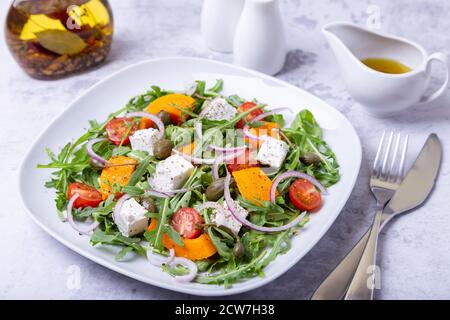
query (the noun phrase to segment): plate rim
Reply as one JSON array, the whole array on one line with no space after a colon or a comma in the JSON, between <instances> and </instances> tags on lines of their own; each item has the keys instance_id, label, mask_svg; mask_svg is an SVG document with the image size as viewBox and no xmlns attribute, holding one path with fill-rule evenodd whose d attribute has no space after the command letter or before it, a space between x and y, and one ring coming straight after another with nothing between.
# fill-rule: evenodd
<instances>
[{"instance_id":1,"label":"plate rim","mask_svg":"<svg viewBox=\"0 0 450 320\"><path fill-rule=\"evenodd\" d=\"M104 267L136 280L161 288L172 291L191 295L217 297L235 295L253 290L268 284L287 272L296 264L308 253L312 250L334 223L342 211L354 189L361 169L362 155L362 148L360 138L352 124L343 113L325 101L303 89L280 79L250 69L224 62L210 59L197 57L172 56L144 60L134 63L115 71L79 94L75 99L71 101L65 109L52 120L37 136L26 151L25 155L20 163L18 177L19 181L18 186L20 197L22 201L22 206L31 217L34 222L38 225L53 238L70 249L84 257ZM45 223L41 222L28 206L24 194L24 168L32 152L50 127L51 127L62 118L86 95L95 90L99 86L120 74L128 70L144 64L171 61L171 60L194 61L210 64L214 64L242 71L263 80L268 79L283 87L299 91L320 101L336 111L351 130L356 140L357 144L354 156L357 164L357 170L351 173L351 187L345 196L346 199L338 209L337 214L322 225L313 241L309 242L303 255L297 259L293 259L283 267L273 272L273 274L258 281L242 287L220 288L223 290L206 291L199 288L192 288L159 282L150 278L146 278L111 263L103 258L97 256L71 243L51 230Z\"/></svg>"}]
</instances>

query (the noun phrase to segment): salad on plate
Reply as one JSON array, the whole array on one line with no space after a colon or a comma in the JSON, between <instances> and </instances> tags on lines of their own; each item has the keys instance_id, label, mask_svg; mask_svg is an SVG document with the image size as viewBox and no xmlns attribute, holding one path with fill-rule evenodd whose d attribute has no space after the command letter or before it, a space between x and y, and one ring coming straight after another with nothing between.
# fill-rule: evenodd
<instances>
[{"instance_id":1,"label":"salad on plate","mask_svg":"<svg viewBox=\"0 0 450 320\"><path fill-rule=\"evenodd\" d=\"M247 100L235 95L221 95L223 82L219 80L212 88L207 88L205 81L198 81L186 92L170 92L154 86L147 92L131 99L125 107L110 114L105 121L90 120L88 129L81 137L67 144L56 153L47 149L50 163L37 166L54 170L45 187L56 189L56 206L59 217L81 235L88 237L92 246L109 245L120 247L115 259L122 260L130 253L142 256L178 281L229 286L237 282L264 275L264 269L278 256L290 250L290 242L308 222L310 214L319 214L328 188L340 180L339 166L333 152L323 139L321 130L311 112L305 109L298 112L288 127L285 122L285 115L294 112L288 108L270 108L257 100Z\"/></svg>"}]
</instances>

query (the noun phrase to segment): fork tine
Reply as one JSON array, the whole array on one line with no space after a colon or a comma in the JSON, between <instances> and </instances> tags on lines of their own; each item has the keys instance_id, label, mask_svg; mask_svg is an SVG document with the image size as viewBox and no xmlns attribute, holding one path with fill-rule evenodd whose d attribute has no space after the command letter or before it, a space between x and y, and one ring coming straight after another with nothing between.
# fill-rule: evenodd
<instances>
[{"instance_id":1,"label":"fork tine","mask_svg":"<svg viewBox=\"0 0 450 320\"><path fill-rule=\"evenodd\" d=\"M386 147L383 161L382 168L380 173L380 177L383 178L387 178L388 174L387 176L386 168L389 157L390 156L392 143L394 132L391 131L390 135L389 136L388 143Z\"/></svg>"},{"instance_id":2,"label":"fork tine","mask_svg":"<svg viewBox=\"0 0 450 320\"><path fill-rule=\"evenodd\" d=\"M397 178L397 180L395 181L400 182L404 177L404 172L405 162L408 146L409 139L409 135L406 135L403 145L402 153L398 169Z\"/></svg>"},{"instance_id":3,"label":"fork tine","mask_svg":"<svg viewBox=\"0 0 450 320\"><path fill-rule=\"evenodd\" d=\"M381 155L381 151L382 151L386 133L386 131L383 131L382 136L380 140L378 148L374 162L372 171L372 175L374 176L378 176L380 171L379 164Z\"/></svg>"},{"instance_id":4,"label":"fork tine","mask_svg":"<svg viewBox=\"0 0 450 320\"><path fill-rule=\"evenodd\" d=\"M394 150L391 161L391 165L388 173L387 174L387 180L390 181L395 182L398 178L398 172L394 172L394 168L396 163L398 163L397 160L397 159L399 155L399 149L401 138L401 134L399 131L396 136Z\"/></svg>"}]
</instances>

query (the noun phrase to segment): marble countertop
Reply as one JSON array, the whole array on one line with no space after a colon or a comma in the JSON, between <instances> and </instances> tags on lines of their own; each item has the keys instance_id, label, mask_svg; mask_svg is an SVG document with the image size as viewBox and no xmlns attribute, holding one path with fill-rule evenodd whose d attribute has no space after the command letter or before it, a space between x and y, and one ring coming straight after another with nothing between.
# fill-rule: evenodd
<instances>
[{"instance_id":1,"label":"marble countertop","mask_svg":"<svg viewBox=\"0 0 450 320\"><path fill-rule=\"evenodd\" d=\"M110 0L115 16L115 38L109 59L101 68L62 80L49 82L32 80L21 71L8 52L2 34L0 42L0 102L2 113L0 120L0 192L2 199L0 214L0 262L0 298L99 299L194 299L194 297L163 290L131 279L102 267L61 245L42 230L29 217L22 206L18 190L18 165L35 138L78 95L109 74L133 63L150 58L179 55L202 57L230 62L233 56L209 51L203 43L199 31L201 2L197 0L152 1L140 0ZM394 129L410 134L413 148L418 149L429 133L436 132L441 138L445 149L450 148L450 95L448 91L438 102L389 119L376 119L366 115L345 89L333 56L320 32L320 28L324 23L336 20L352 21L364 25L369 18L370 6L374 5L381 9L381 30L406 37L419 42L430 52L439 50L450 54L449 20L450 2L443 0L422 1L400 0L323 0L281 0L281 9L286 22L290 49L286 65L279 77L322 98L346 115L355 127L362 141L363 159L361 171L355 188L346 206L334 224L322 239L301 261L285 274L262 289L231 297L237 299L308 299L322 280L351 248L370 225L374 211L374 201L369 192L368 183L369 170L382 131ZM442 169L435 189L425 206L392 222L381 235L379 256L382 272L382 289L376 293L376 299L450 299L450 244L449 238L450 219L448 191L450 187L450 161L445 153ZM80 288L67 285L75 266L81 276ZM0 1L0 25L4 25L8 1Z\"/></svg>"}]
</instances>

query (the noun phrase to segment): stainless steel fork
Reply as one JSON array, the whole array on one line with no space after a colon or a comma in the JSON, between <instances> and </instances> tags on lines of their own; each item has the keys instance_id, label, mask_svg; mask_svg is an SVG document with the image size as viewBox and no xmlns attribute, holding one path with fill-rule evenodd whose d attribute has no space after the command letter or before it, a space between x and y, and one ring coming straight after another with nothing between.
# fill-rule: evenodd
<instances>
[{"instance_id":1,"label":"stainless steel fork","mask_svg":"<svg viewBox=\"0 0 450 320\"><path fill-rule=\"evenodd\" d=\"M400 145L402 138L401 132L396 134L395 144L393 152L392 151L394 136L394 132L391 132L386 143L386 132L383 132L374 162L370 182L370 188L377 202L377 209L382 209L392 197L403 179L404 173L404 168L408 143L408 135L405 136L401 150L400 149ZM388 166L388 162L390 161L389 169Z\"/></svg>"},{"instance_id":2,"label":"stainless steel fork","mask_svg":"<svg viewBox=\"0 0 450 320\"><path fill-rule=\"evenodd\" d=\"M378 173L385 172L389 161L389 153L391 149L394 138L394 134L392 131L387 138L386 132L383 132L378 148L373 167L370 183L371 190L375 197L377 202L377 208L383 208L392 197L398 188L403 179L405 162L408 143L408 136L404 137L402 143L400 134L397 134L394 149L394 155L398 154L401 142L402 144L401 156L396 169L395 165L396 163L392 160L388 170L393 172L396 170L396 177L395 181L387 181ZM369 230L347 255L327 277L315 292L311 298L313 300L334 300L341 299L345 294L355 273L367 242L371 230ZM380 222L382 228L391 216L383 214Z\"/></svg>"},{"instance_id":3,"label":"stainless steel fork","mask_svg":"<svg viewBox=\"0 0 450 320\"><path fill-rule=\"evenodd\" d=\"M383 216L383 209L386 204L392 197L403 179L405 162L408 143L408 135L403 140L403 146L400 148L402 136L399 132L396 136L395 143L393 145L394 133L391 132L385 144L386 133L383 133L375 160L370 181L370 188L377 202L377 212L369 236L367 243L360 261L345 296L345 300L363 299L368 300L373 298L375 285L379 280L379 273L377 272L376 261L377 242ZM368 278L369 273L373 274Z\"/></svg>"}]
</instances>

